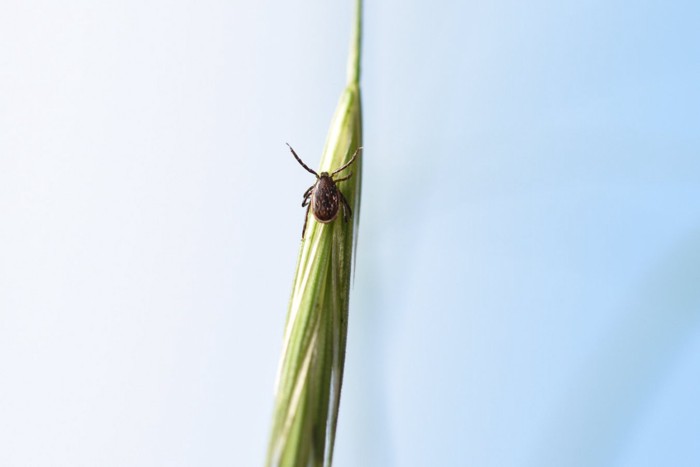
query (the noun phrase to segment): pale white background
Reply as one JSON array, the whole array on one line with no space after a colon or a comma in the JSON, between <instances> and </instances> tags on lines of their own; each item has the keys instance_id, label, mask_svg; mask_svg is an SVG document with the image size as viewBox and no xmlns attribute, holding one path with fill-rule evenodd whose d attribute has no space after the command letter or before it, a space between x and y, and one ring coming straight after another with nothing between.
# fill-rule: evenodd
<instances>
[{"instance_id":1,"label":"pale white background","mask_svg":"<svg viewBox=\"0 0 700 467\"><path fill-rule=\"evenodd\" d=\"M337 466L696 466L700 461L700 201L700 11L697 2L498 2L367 2L363 68L365 124L363 201L345 380L336 453ZM271 414L274 379L302 221L301 194L313 180L294 162L283 143L290 142L311 165L317 164L333 109L343 86L352 11L350 2L7 1L0 4L0 466L255 466L263 463Z\"/></svg>"}]
</instances>

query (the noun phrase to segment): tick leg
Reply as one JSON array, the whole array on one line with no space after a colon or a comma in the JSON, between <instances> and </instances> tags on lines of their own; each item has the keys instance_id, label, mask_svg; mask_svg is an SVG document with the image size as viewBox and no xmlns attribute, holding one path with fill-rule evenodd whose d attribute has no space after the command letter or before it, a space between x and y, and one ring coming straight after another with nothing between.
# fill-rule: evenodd
<instances>
[{"instance_id":1,"label":"tick leg","mask_svg":"<svg viewBox=\"0 0 700 467\"><path fill-rule=\"evenodd\" d=\"M310 186L303 195L303 200L302 207L306 206L309 202L310 197L315 186L315 185Z\"/></svg>"},{"instance_id":2,"label":"tick leg","mask_svg":"<svg viewBox=\"0 0 700 467\"><path fill-rule=\"evenodd\" d=\"M304 240L305 230L306 228L309 215L309 213L311 205L309 203L309 205L306 210L305 218L302 231L302 237L301 235L302 241Z\"/></svg>"},{"instance_id":3,"label":"tick leg","mask_svg":"<svg viewBox=\"0 0 700 467\"><path fill-rule=\"evenodd\" d=\"M349 204L344 196L340 190L338 190L343 207L343 213L344 221L347 222L348 220L352 215L352 211Z\"/></svg>"},{"instance_id":4,"label":"tick leg","mask_svg":"<svg viewBox=\"0 0 700 467\"><path fill-rule=\"evenodd\" d=\"M331 176L336 174L343 170L353 163L355 160L357 156L359 151L363 149L362 147L358 147L355 152L354 154L349 161L338 169L333 172L332 172Z\"/></svg>"},{"instance_id":5,"label":"tick leg","mask_svg":"<svg viewBox=\"0 0 700 467\"><path fill-rule=\"evenodd\" d=\"M313 174L319 179L319 175L313 170L306 165L300 158L293 149L288 143L286 143L287 145L290 149L292 153L295 158L302 166L304 168L309 172Z\"/></svg>"},{"instance_id":6,"label":"tick leg","mask_svg":"<svg viewBox=\"0 0 700 467\"><path fill-rule=\"evenodd\" d=\"M334 180L335 184L336 183L350 179L352 177L353 173L351 172L350 174L345 177L338 179Z\"/></svg>"},{"instance_id":7,"label":"tick leg","mask_svg":"<svg viewBox=\"0 0 700 467\"><path fill-rule=\"evenodd\" d=\"M308 204L309 204L311 195L312 195L312 191L315 185L313 185L304 193L303 197L303 201L301 206L304 207Z\"/></svg>"}]
</instances>

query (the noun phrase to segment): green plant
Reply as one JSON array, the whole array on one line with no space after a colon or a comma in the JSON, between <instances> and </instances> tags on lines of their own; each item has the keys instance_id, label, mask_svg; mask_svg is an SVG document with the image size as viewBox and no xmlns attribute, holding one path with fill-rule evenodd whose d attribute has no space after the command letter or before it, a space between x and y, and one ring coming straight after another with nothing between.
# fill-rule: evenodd
<instances>
[{"instance_id":1,"label":"green plant","mask_svg":"<svg viewBox=\"0 0 700 467\"><path fill-rule=\"evenodd\" d=\"M267 466L311 466L330 465L332 460L344 367L347 332L350 284L359 215L363 157L361 152L353 166L353 177L338 184L354 211L352 218L348 223L339 218L328 224L315 223L310 213L305 238L301 246L289 305L277 382L273 423L267 457ZM353 37L350 48L347 85L341 96L332 120L320 164L319 172L330 172L348 162L356 149L362 145L362 123L359 81L360 68L361 18L362 9L361 0L357 0Z\"/></svg>"}]
</instances>

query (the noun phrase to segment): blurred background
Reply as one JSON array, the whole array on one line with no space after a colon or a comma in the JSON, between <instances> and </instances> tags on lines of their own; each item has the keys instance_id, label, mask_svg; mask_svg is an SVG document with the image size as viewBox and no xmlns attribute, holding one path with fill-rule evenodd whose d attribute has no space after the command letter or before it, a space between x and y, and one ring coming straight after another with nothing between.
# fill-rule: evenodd
<instances>
[{"instance_id":1,"label":"blurred background","mask_svg":"<svg viewBox=\"0 0 700 467\"><path fill-rule=\"evenodd\" d=\"M700 455L700 3L643 1L423 2L392 0L366 3L362 85L365 123L363 194L345 379L335 456L335 466L698 466ZM353 7L350 1L66 1L9 1L0 16L0 466L256 466L264 462L283 327L303 222L302 193L313 182L288 153L286 141L313 167L318 163L330 119L343 86Z\"/></svg>"}]
</instances>

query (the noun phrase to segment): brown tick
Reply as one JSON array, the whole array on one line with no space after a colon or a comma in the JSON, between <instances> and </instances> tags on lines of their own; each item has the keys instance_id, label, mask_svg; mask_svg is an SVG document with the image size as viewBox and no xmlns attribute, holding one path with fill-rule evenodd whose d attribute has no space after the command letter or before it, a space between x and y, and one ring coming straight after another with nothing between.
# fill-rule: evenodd
<instances>
[{"instance_id":1,"label":"brown tick","mask_svg":"<svg viewBox=\"0 0 700 467\"><path fill-rule=\"evenodd\" d=\"M307 166L300 158L289 144L287 144L295 158L303 168L316 176L317 180L303 195L302 207L307 207L304 225L302 231L302 240L303 240L308 219L309 209L313 214L314 218L321 223L328 223L332 221L337 217L340 205L342 202L343 216L346 223L352 214L352 211L347 201L335 183L347 180L353 176L352 172L347 176L337 179L332 178L337 174L352 164L355 160L361 148L357 149L351 159L341 167L331 173L323 172L319 174Z\"/></svg>"}]
</instances>

